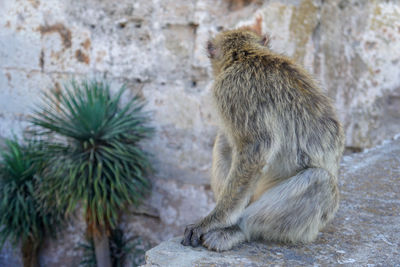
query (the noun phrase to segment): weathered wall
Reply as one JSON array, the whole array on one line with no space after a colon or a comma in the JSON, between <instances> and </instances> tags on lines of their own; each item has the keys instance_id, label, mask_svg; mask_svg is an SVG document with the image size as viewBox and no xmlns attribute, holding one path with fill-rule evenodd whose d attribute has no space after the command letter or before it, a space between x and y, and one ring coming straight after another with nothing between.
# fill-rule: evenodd
<instances>
[{"instance_id":1,"label":"weathered wall","mask_svg":"<svg viewBox=\"0 0 400 267\"><path fill-rule=\"evenodd\" d=\"M346 129L347 146L356 149L373 146L400 132L400 4L396 1L332 0L281 0L277 1L243 0L146 0L138 1L84 0L0 0L0 138L10 136L13 131L18 135L25 126L24 121L33 104L38 101L40 91L62 86L67 79L88 77L107 78L116 86L126 83L129 89L142 95L148 102L147 109L152 110L157 134L144 146L154 154L153 162L156 170L153 195L146 204L150 209L135 212L143 215L129 217L127 225L146 235L155 243L182 232L184 225L205 214L214 205L207 181L211 159L211 149L216 130L216 119L210 106L210 66L204 50L205 40L219 31L254 22L256 15L263 15L263 30L270 33L274 50L292 56L314 74L333 99Z\"/></svg>"}]
</instances>

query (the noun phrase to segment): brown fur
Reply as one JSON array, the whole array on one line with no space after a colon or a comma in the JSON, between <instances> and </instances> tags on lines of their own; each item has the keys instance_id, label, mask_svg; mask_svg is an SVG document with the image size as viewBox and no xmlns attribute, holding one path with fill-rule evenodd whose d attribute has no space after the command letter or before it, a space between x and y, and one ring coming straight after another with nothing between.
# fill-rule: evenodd
<instances>
[{"instance_id":1,"label":"brown fur","mask_svg":"<svg viewBox=\"0 0 400 267\"><path fill-rule=\"evenodd\" d=\"M194 246L202 244L212 250L226 250L239 243L248 240L259 239L295 242L308 242L313 240L321 228L332 218L338 207L337 175L344 144L343 132L330 101L322 92L308 73L289 58L271 52L265 38L256 32L245 28L221 33L207 44L214 75L213 95L217 111L221 119L220 128L213 151L213 167L211 183L217 202L213 211L199 222L186 228L182 244Z\"/></svg>"}]
</instances>

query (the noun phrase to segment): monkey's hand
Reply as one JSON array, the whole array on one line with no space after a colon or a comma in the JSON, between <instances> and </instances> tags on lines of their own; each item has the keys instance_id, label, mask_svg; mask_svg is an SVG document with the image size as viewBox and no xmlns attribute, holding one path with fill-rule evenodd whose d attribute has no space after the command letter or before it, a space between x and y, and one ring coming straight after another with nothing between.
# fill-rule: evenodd
<instances>
[{"instance_id":1,"label":"monkey's hand","mask_svg":"<svg viewBox=\"0 0 400 267\"><path fill-rule=\"evenodd\" d=\"M187 225L185 230L183 239L181 243L182 245L187 246L197 247L198 246L202 243L201 242L200 240L202 235L206 233L205 229L200 225L202 224L189 224L191 225Z\"/></svg>"},{"instance_id":2,"label":"monkey's hand","mask_svg":"<svg viewBox=\"0 0 400 267\"><path fill-rule=\"evenodd\" d=\"M213 220L210 216L207 216L198 222L199 223L187 225L185 230L183 239L181 243L182 245L187 246L197 247L198 246L202 243L201 240L202 236L212 230L214 230L220 226L221 226L221 224L214 216Z\"/></svg>"}]
</instances>

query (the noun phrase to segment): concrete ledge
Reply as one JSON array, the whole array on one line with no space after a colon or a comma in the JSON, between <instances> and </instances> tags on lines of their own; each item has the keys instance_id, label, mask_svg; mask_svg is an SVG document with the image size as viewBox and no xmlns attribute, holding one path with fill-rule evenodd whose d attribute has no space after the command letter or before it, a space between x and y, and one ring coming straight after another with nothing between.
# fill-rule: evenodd
<instances>
[{"instance_id":1,"label":"concrete ledge","mask_svg":"<svg viewBox=\"0 0 400 267\"><path fill-rule=\"evenodd\" d=\"M146 266L186 266L262 266L273 265L298 266L310 265L325 266L341 265L366 266L400 266L400 139L387 142L383 145L362 153L343 157L340 179L341 204L335 219L322 232L314 243L305 245L287 245L272 243L250 243L244 244L230 251L219 253L209 251L203 248L193 248L180 245L180 237L162 243L146 253Z\"/></svg>"}]
</instances>

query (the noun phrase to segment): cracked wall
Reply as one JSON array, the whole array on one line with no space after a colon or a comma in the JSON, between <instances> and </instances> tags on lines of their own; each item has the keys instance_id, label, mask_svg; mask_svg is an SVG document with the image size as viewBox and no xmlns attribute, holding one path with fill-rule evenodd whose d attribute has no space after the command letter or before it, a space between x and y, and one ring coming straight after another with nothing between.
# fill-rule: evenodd
<instances>
[{"instance_id":1,"label":"cracked wall","mask_svg":"<svg viewBox=\"0 0 400 267\"><path fill-rule=\"evenodd\" d=\"M125 83L132 93L140 93L148 101L147 109L152 111L156 133L154 138L143 145L155 155L152 159L156 172L152 177L155 183L153 195L147 204L157 210L156 215L132 218L127 224L147 235L150 240L155 243L182 232L183 225L205 214L213 205L208 185L212 146L217 124L210 100L211 71L204 47L208 38L222 30L253 23L258 14L263 16L263 31L270 33L272 49L293 57L316 77L334 102L345 128L348 148L355 151L373 146L400 132L400 35L400 4L396 1L324 0L245 0L186 0L111 1L89 0L84 1L36 0L2 0L0 4L0 139L15 134L19 135L26 126L25 119L40 96L40 92L56 88L60 90L68 79L90 77L109 79L115 88ZM179 193L194 189L193 194ZM164 191L164 187L171 188L171 192ZM194 208L199 205L199 212Z\"/></svg>"}]
</instances>

